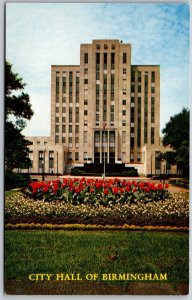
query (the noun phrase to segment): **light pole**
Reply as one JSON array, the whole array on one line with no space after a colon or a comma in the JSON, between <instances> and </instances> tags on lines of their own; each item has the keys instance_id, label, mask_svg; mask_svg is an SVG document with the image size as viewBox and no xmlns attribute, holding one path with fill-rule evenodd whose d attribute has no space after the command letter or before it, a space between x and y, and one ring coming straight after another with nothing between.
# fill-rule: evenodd
<instances>
[{"instance_id":1,"label":"light pole","mask_svg":"<svg viewBox=\"0 0 192 300\"><path fill-rule=\"evenodd\" d=\"M44 181L45 175L45 149L43 152L43 170L42 177L42 181Z\"/></svg>"},{"instance_id":2,"label":"light pole","mask_svg":"<svg viewBox=\"0 0 192 300\"><path fill-rule=\"evenodd\" d=\"M58 176L58 150L57 152L57 178Z\"/></svg>"},{"instance_id":3,"label":"light pole","mask_svg":"<svg viewBox=\"0 0 192 300\"><path fill-rule=\"evenodd\" d=\"M151 154L151 179L152 177L152 162L153 154Z\"/></svg>"},{"instance_id":4,"label":"light pole","mask_svg":"<svg viewBox=\"0 0 192 300\"><path fill-rule=\"evenodd\" d=\"M165 183L166 169L166 161L164 159L164 172L163 183L163 187Z\"/></svg>"},{"instance_id":5,"label":"light pole","mask_svg":"<svg viewBox=\"0 0 192 300\"><path fill-rule=\"evenodd\" d=\"M103 179L105 179L105 131L106 123L103 123L104 137L103 141L104 143L103 147L104 153L104 168Z\"/></svg>"}]
</instances>

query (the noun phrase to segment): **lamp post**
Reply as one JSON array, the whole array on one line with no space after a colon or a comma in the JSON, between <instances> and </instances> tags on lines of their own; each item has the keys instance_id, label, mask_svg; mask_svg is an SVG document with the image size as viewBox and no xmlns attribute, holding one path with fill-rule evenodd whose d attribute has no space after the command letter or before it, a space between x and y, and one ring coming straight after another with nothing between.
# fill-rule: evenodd
<instances>
[{"instance_id":1,"label":"lamp post","mask_svg":"<svg viewBox=\"0 0 192 300\"><path fill-rule=\"evenodd\" d=\"M165 183L166 169L166 161L164 159L164 172L163 183L163 187Z\"/></svg>"},{"instance_id":2,"label":"lamp post","mask_svg":"<svg viewBox=\"0 0 192 300\"><path fill-rule=\"evenodd\" d=\"M103 179L105 179L105 131L106 123L103 123L104 137L103 141L104 143L103 149L104 151L104 170L103 168L104 172L103 175Z\"/></svg>"},{"instance_id":3,"label":"lamp post","mask_svg":"<svg viewBox=\"0 0 192 300\"><path fill-rule=\"evenodd\" d=\"M153 154L151 154L151 179L152 177L152 162Z\"/></svg>"},{"instance_id":4,"label":"lamp post","mask_svg":"<svg viewBox=\"0 0 192 300\"><path fill-rule=\"evenodd\" d=\"M58 176L58 150L57 152L57 178Z\"/></svg>"},{"instance_id":5,"label":"lamp post","mask_svg":"<svg viewBox=\"0 0 192 300\"><path fill-rule=\"evenodd\" d=\"M45 149L43 152L43 170L42 177L42 181L44 181L45 175Z\"/></svg>"}]
</instances>

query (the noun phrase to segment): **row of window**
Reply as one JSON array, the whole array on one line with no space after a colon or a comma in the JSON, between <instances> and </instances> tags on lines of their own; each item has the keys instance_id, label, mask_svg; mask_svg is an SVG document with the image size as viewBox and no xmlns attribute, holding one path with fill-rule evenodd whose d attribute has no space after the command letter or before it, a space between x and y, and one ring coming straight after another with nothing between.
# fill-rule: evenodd
<instances>
[{"instance_id":1,"label":"row of window","mask_svg":"<svg viewBox=\"0 0 192 300\"><path fill-rule=\"evenodd\" d=\"M136 71L131 71L131 82L135 84L136 78L137 75L137 82L140 83L142 82L142 73L141 71L135 72ZM150 73L151 77L151 83L155 83L155 71L153 71L148 74L148 72L145 72L145 75L149 76ZM72 86L73 78L73 71L69 71L69 86ZM66 85L66 80L67 72L62 72L63 77L62 78L62 82L64 88ZM96 61L97 71L99 71L100 60L100 56L96 56ZM59 86L59 71L57 71L56 74L56 88L60 87ZM107 60L106 53L104 53L104 69L108 68L107 67ZM80 72L78 71L76 71L76 83L78 86L79 82L79 76ZM113 55L111 58L111 64L115 65L115 59ZM84 70L84 74L88 74L88 70L86 67ZM127 73L127 69L125 68L123 68L123 74L125 74ZM85 81L84 83L86 84L89 83Z\"/></svg>"},{"instance_id":2,"label":"row of window","mask_svg":"<svg viewBox=\"0 0 192 300\"><path fill-rule=\"evenodd\" d=\"M110 57L111 67L113 66L114 69L115 61L115 54L113 51L111 54L110 52ZM84 53L84 64L88 64L89 60L89 56L88 53ZM100 63L100 55L101 55L100 53L96 53L96 65L97 67ZM125 64L127 63L127 53L123 53L122 63ZM107 57L108 53L103 53L104 66L105 65L107 64Z\"/></svg>"}]
</instances>

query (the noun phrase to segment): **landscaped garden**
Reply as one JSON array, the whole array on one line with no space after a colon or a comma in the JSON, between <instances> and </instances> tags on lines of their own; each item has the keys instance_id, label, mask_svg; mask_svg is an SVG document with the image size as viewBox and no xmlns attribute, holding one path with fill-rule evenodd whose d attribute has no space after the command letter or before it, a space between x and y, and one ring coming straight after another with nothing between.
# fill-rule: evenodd
<instances>
[{"instance_id":1,"label":"landscaped garden","mask_svg":"<svg viewBox=\"0 0 192 300\"><path fill-rule=\"evenodd\" d=\"M61 182L57 180L48 182L32 182L26 190L13 193L9 193L6 197L5 208L5 218L6 224L30 223L51 224L79 224L116 225L160 226L165 226L188 227L189 219L189 203L188 194L168 193L168 185L156 184L149 182L140 182L115 179L106 180L94 179L71 179L65 179Z\"/></svg>"},{"instance_id":2,"label":"landscaped garden","mask_svg":"<svg viewBox=\"0 0 192 300\"><path fill-rule=\"evenodd\" d=\"M84 179L69 178L62 181L57 180L46 182L32 182L26 189L7 191L5 195L5 284L7 293L20 294L136 294L186 294L188 289L188 263L189 239L188 235L189 215L189 193L169 193L169 186L161 183L155 184L148 181L142 182L131 180L108 179L104 180L98 179ZM83 277L88 273L113 273L117 274L128 273L167 273L167 282L139 282L91 281L82 280L82 282L70 281L66 282L43 282L37 285L29 281L28 276L37 273L80 273Z\"/></svg>"}]
</instances>

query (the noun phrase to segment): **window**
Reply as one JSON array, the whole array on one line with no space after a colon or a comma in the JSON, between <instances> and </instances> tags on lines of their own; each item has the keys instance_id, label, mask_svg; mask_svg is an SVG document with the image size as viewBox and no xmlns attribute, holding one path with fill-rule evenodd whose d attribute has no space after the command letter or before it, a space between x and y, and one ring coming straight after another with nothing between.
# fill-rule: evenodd
<instances>
[{"instance_id":1,"label":"window","mask_svg":"<svg viewBox=\"0 0 192 300\"><path fill-rule=\"evenodd\" d=\"M123 74L126 74L126 70L127 69L123 68Z\"/></svg>"},{"instance_id":2,"label":"window","mask_svg":"<svg viewBox=\"0 0 192 300\"><path fill-rule=\"evenodd\" d=\"M62 113L65 113L66 111L66 107L62 107Z\"/></svg>"},{"instance_id":3,"label":"window","mask_svg":"<svg viewBox=\"0 0 192 300\"><path fill-rule=\"evenodd\" d=\"M151 92L152 94L155 93L155 87L151 87Z\"/></svg>"},{"instance_id":4,"label":"window","mask_svg":"<svg viewBox=\"0 0 192 300\"><path fill-rule=\"evenodd\" d=\"M106 44L104 44L104 49L108 49L108 45Z\"/></svg>"},{"instance_id":5,"label":"window","mask_svg":"<svg viewBox=\"0 0 192 300\"><path fill-rule=\"evenodd\" d=\"M62 143L65 143L65 137L62 137Z\"/></svg>"},{"instance_id":6,"label":"window","mask_svg":"<svg viewBox=\"0 0 192 300\"><path fill-rule=\"evenodd\" d=\"M56 107L56 113L59 113L59 107Z\"/></svg>"},{"instance_id":7,"label":"window","mask_svg":"<svg viewBox=\"0 0 192 300\"><path fill-rule=\"evenodd\" d=\"M68 138L69 144L72 144L72 137L70 137Z\"/></svg>"},{"instance_id":8,"label":"window","mask_svg":"<svg viewBox=\"0 0 192 300\"><path fill-rule=\"evenodd\" d=\"M99 95L100 93L100 85L98 84L96 84L96 95Z\"/></svg>"},{"instance_id":9,"label":"window","mask_svg":"<svg viewBox=\"0 0 192 300\"><path fill-rule=\"evenodd\" d=\"M88 79L84 79L84 84L88 84Z\"/></svg>"},{"instance_id":10,"label":"window","mask_svg":"<svg viewBox=\"0 0 192 300\"><path fill-rule=\"evenodd\" d=\"M79 153L77 152L75 152L75 160L78 161L79 159Z\"/></svg>"},{"instance_id":11,"label":"window","mask_svg":"<svg viewBox=\"0 0 192 300\"><path fill-rule=\"evenodd\" d=\"M68 160L71 161L72 161L72 152L69 152L68 155Z\"/></svg>"},{"instance_id":12,"label":"window","mask_svg":"<svg viewBox=\"0 0 192 300\"><path fill-rule=\"evenodd\" d=\"M115 69L115 53L111 53L111 68L112 70Z\"/></svg>"},{"instance_id":13,"label":"window","mask_svg":"<svg viewBox=\"0 0 192 300\"><path fill-rule=\"evenodd\" d=\"M69 133L72 133L72 125L69 125Z\"/></svg>"},{"instance_id":14,"label":"window","mask_svg":"<svg viewBox=\"0 0 192 300\"><path fill-rule=\"evenodd\" d=\"M111 112L114 112L114 105L111 105Z\"/></svg>"},{"instance_id":15,"label":"window","mask_svg":"<svg viewBox=\"0 0 192 300\"><path fill-rule=\"evenodd\" d=\"M127 62L127 53L123 53L123 64L126 64Z\"/></svg>"},{"instance_id":16,"label":"window","mask_svg":"<svg viewBox=\"0 0 192 300\"><path fill-rule=\"evenodd\" d=\"M126 105L126 100L122 100L122 105Z\"/></svg>"},{"instance_id":17,"label":"window","mask_svg":"<svg viewBox=\"0 0 192 300\"><path fill-rule=\"evenodd\" d=\"M151 75L151 82L154 83L155 83L155 72L152 72Z\"/></svg>"},{"instance_id":18,"label":"window","mask_svg":"<svg viewBox=\"0 0 192 300\"><path fill-rule=\"evenodd\" d=\"M55 143L59 143L59 136L55 136Z\"/></svg>"},{"instance_id":19,"label":"window","mask_svg":"<svg viewBox=\"0 0 192 300\"><path fill-rule=\"evenodd\" d=\"M62 132L65 133L66 131L66 126L64 125L62 125Z\"/></svg>"},{"instance_id":20,"label":"window","mask_svg":"<svg viewBox=\"0 0 192 300\"><path fill-rule=\"evenodd\" d=\"M100 49L100 45L98 43L96 46L96 49L100 50L98 49Z\"/></svg>"},{"instance_id":21,"label":"window","mask_svg":"<svg viewBox=\"0 0 192 300\"><path fill-rule=\"evenodd\" d=\"M72 122L72 107L69 107L69 122Z\"/></svg>"},{"instance_id":22,"label":"window","mask_svg":"<svg viewBox=\"0 0 192 300\"><path fill-rule=\"evenodd\" d=\"M44 155L43 151L39 151L39 168L42 169L44 164Z\"/></svg>"},{"instance_id":23,"label":"window","mask_svg":"<svg viewBox=\"0 0 192 300\"><path fill-rule=\"evenodd\" d=\"M154 127L151 127L151 144L154 144Z\"/></svg>"},{"instance_id":24,"label":"window","mask_svg":"<svg viewBox=\"0 0 192 300\"><path fill-rule=\"evenodd\" d=\"M126 143L126 131L122 131L122 143Z\"/></svg>"},{"instance_id":25,"label":"window","mask_svg":"<svg viewBox=\"0 0 192 300\"><path fill-rule=\"evenodd\" d=\"M54 168L54 151L49 151L49 167L50 169Z\"/></svg>"},{"instance_id":26,"label":"window","mask_svg":"<svg viewBox=\"0 0 192 300\"><path fill-rule=\"evenodd\" d=\"M86 67L84 70L84 74L88 74L88 69Z\"/></svg>"},{"instance_id":27,"label":"window","mask_svg":"<svg viewBox=\"0 0 192 300\"><path fill-rule=\"evenodd\" d=\"M138 82L141 82L142 80L141 72L138 72Z\"/></svg>"},{"instance_id":28,"label":"window","mask_svg":"<svg viewBox=\"0 0 192 300\"><path fill-rule=\"evenodd\" d=\"M96 80L100 80L100 74L99 70L96 70Z\"/></svg>"},{"instance_id":29,"label":"window","mask_svg":"<svg viewBox=\"0 0 192 300\"><path fill-rule=\"evenodd\" d=\"M65 93L66 93L66 77L63 77L62 80L63 85L63 89L62 92Z\"/></svg>"},{"instance_id":30,"label":"window","mask_svg":"<svg viewBox=\"0 0 192 300\"><path fill-rule=\"evenodd\" d=\"M55 128L55 132L58 133L59 133L59 125L56 125Z\"/></svg>"},{"instance_id":31,"label":"window","mask_svg":"<svg viewBox=\"0 0 192 300\"><path fill-rule=\"evenodd\" d=\"M141 155L138 151L137 156L137 162L140 162L141 160Z\"/></svg>"},{"instance_id":32,"label":"window","mask_svg":"<svg viewBox=\"0 0 192 300\"><path fill-rule=\"evenodd\" d=\"M131 97L131 103L134 103L135 102L135 98L133 97Z\"/></svg>"},{"instance_id":33,"label":"window","mask_svg":"<svg viewBox=\"0 0 192 300\"><path fill-rule=\"evenodd\" d=\"M126 110L123 110L122 113L123 116L127 115L126 114Z\"/></svg>"},{"instance_id":34,"label":"window","mask_svg":"<svg viewBox=\"0 0 192 300\"><path fill-rule=\"evenodd\" d=\"M141 85L138 85L138 93L141 93Z\"/></svg>"},{"instance_id":35,"label":"window","mask_svg":"<svg viewBox=\"0 0 192 300\"><path fill-rule=\"evenodd\" d=\"M84 53L84 63L87 64L88 64L88 53Z\"/></svg>"},{"instance_id":36,"label":"window","mask_svg":"<svg viewBox=\"0 0 192 300\"><path fill-rule=\"evenodd\" d=\"M87 143L87 131L84 131L84 143Z\"/></svg>"},{"instance_id":37,"label":"window","mask_svg":"<svg viewBox=\"0 0 192 300\"><path fill-rule=\"evenodd\" d=\"M134 162L134 154L135 153L131 152L130 159L131 162Z\"/></svg>"},{"instance_id":38,"label":"window","mask_svg":"<svg viewBox=\"0 0 192 300\"><path fill-rule=\"evenodd\" d=\"M115 77L114 74L111 74L111 85L114 85L115 81Z\"/></svg>"},{"instance_id":39,"label":"window","mask_svg":"<svg viewBox=\"0 0 192 300\"><path fill-rule=\"evenodd\" d=\"M88 111L86 110L84 110L84 115L88 115Z\"/></svg>"},{"instance_id":40,"label":"window","mask_svg":"<svg viewBox=\"0 0 192 300\"><path fill-rule=\"evenodd\" d=\"M134 148L134 137L131 137L131 148Z\"/></svg>"},{"instance_id":41,"label":"window","mask_svg":"<svg viewBox=\"0 0 192 300\"><path fill-rule=\"evenodd\" d=\"M131 123L134 123L134 107L131 107Z\"/></svg>"},{"instance_id":42,"label":"window","mask_svg":"<svg viewBox=\"0 0 192 300\"><path fill-rule=\"evenodd\" d=\"M112 121L113 123L114 119L114 113L111 113L110 117L110 121Z\"/></svg>"},{"instance_id":43,"label":"window","mask_svg":"<svg viewBox=\"0 0 192 300\"><path fill-rule=\"evenodd\" d=\"M135 72L133 70L131 73L131 82L135 82Z\"/></svg>"},{"instance_id":44,"label":"window","mask_svg":"<svg viewBox=\"0 0 192 300\"><path fill-rule=\"evenodd\" d=\"M33 168L33 151L29 151L30 167L31 168Z\"/></svg>"},{"instance_id":45,"label":"window","mask_svg":"<svg viewBox=\"0 0 192 300\"><path fill-rule=\"evenodd\" d=\"M100 53L96 53L96 66L100 67L97 65L100 65Z\"/></svg>"},{"instance_id":46,"label":"window","mask_svg":"<svg viewBox=\"0 0 192 300\"><path fill-rule=\"evenodd\" d=\"M96 114L96 120L98 123L99 119L99 114Z\"/></svg>"},{"instance_id":47,"label":"window","mask_svg":"<svg viewBox=\"0 0 192 300\"><path fill-rule=\"evenodd\" d=\"M107 53L104 53L104 69L107 69Z\"/></svg>"},{"instance_id":48,"label":"window","mask_svg":"<svg viewBox=\"0 0 192 300\"><path fill-rule=\"evenodd\" d=\"M126 89L123 89L123 95L126 95Z\"/></svg>"},{"instance_id":49,"label":"window","mask_svg":"<svg viewBox=\"0 0 192 300\"><path fill-rule=\"evenodd\" d=\"M122 124L122 126L126 126L126 121L123 121Z\"/></svg>"},{"instance_id":50,"label":"window","mask_svg":"<svg viewBox=\"0 0 192 300\"><path fill-rule=\"evenodd\" d=\"M88 104L88 100L84 100L84 105L87 105Z\"/></svg>"},{"instance_id":51,"label":"window","mask_svg":"<svg viewBox=\"0 0 192 300\"><path fill-rule=\"evenodd\" d=\"M76 125L75 128L75 132L78 133L79 133L79 125Z\"/></svg>"},{"instance_id":52,"label":"window","mask_svg":"<svg viewBox=\"0 0 192 300\"><path fill-rule=\"evenodd\" d=\"M59 117L56 117L55 120L56 123L60 122L59 121Z\"/></svg>"},{"instance_id":53,"label":"window","mask_svg":"<svg viewBox=\"0 0 192 300\"><path fill-rule=\"evenodd\" d=\"M134 93L135 91L135 85L131 85L131 93Z\"/></svg>"},{"instance_id":54,"label":"window","mask_svg":"<svg viewBox=\"0 0 192 300\"><path fill-rule=\"evenodd\" d=\"M152 97L151 100L151 123L154 123L155 121L155 97Z\"/></svg>"}]
</instances>

